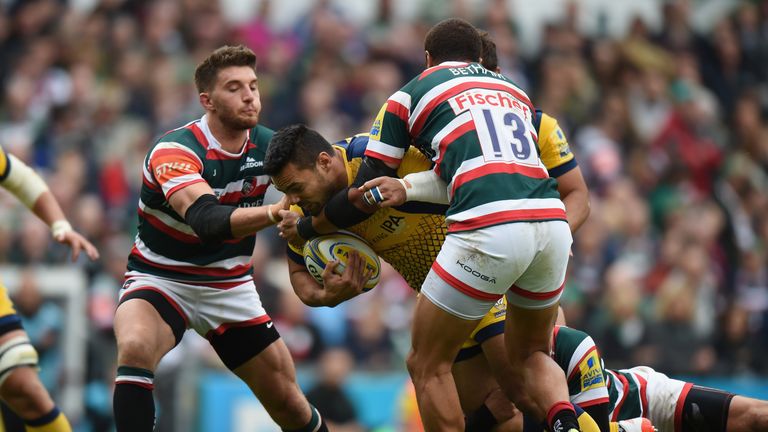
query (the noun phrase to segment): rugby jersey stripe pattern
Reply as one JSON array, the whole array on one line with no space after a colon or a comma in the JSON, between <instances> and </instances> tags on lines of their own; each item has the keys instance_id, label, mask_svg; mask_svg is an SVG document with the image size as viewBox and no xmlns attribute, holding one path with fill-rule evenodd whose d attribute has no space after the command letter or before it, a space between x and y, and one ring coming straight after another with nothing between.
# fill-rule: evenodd
<instances>
[{"instance_id":1,"label":"rugby jersey stripe pattern","mask_svg":"<svg viewBox=\"0 0 768 432\"><path fill-rule=\"evenodd\" d=\"M129 259L127 275L144 273L181 281L199 282L248 280L251 272L250 260L255 242L255 236L223 241L217 244L204 244L180 215L169 206L166 200L175 192L194 183L205 181L210 185L221 204L243 207L260 206L271 179L263 173L263 161L268 144L273 132L268 128L257 126L249 130L248 138L239 154L225 152L209 131L206 116L167 133L158 140L148 154L144 162L142 187L138 207L138 233Z\"/></svg>"},{"instance_id":2,"label":"rugby jersey stripe pattern","mask_svg":"<svg viewBox=\"0 0 768 432\"><path fill-rule=\"evenodd\" d=\"M528 96L506 77L487 70L477 63L445 62L424 72L389 98L373 125L366 155L392 163L399 163L409 145L414 145L435 162L434 169L449 186L451 202L446 214L450 232L470 230L498 224L525 221L566 220L565 209L560 201L556 183L549 175L538 155L537 134L533 125L535 111Z\"/></svg>"}]
</instances>

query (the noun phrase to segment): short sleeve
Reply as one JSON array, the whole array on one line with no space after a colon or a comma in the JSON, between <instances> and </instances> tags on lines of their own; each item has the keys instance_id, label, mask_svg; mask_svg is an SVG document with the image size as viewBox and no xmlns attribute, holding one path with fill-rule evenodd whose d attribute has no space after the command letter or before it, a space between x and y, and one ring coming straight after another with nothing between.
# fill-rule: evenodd
<instances>
[{"instance_id":1,"label":"short sleeve","mask_svg":"<svg viewBox=\"0 0 768 432\"><path fill-rule=\"evenodd\" d=\"M391 164L399 165L410 143L408 123L410 115L410 95L402 91L398 91L387 100L380 110L371 129L369 141L366 149L365 156L375 158Z\"/></svg>"},{"instance_id":2,"label":"short sleeve","mask_svg":"<svg viewBox=\"0 0 768 432\"><path fill-rule=\"evenodd\" d=\"M162 142L157 144L149 156L147 161L148 169L157 184L159 184L167 201L176 192L188 186L205 181L202 177L203 167L201 159L190 149L178 143L170 142Z\"/></svg>"}]
</instances>

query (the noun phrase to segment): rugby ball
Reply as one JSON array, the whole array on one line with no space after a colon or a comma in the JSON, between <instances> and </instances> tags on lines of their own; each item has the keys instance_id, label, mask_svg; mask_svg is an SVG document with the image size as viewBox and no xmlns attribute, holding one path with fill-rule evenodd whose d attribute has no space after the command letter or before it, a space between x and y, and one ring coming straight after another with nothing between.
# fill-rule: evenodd
<instances>
[{"instance_id":1,"label":"rugby ball","mask_svg":"<svg viewBox=\"0 0 768 432\"><path fill-rule=\"evenodd\" d=\"M355 250L364 258L367 268L372 270L373 275L362 291L367 291L375 287L380 280L381 264L378 255L363 239L353 234L345 232L338 232L331 234L319 236L306 242L303 249L304 261L309 272L319 283L323 284L322 274L328 261L336 260L341 263L335 268L337 273L342 274L346 266L347 260L351 251Z\"/></svg>"}]
</instances>

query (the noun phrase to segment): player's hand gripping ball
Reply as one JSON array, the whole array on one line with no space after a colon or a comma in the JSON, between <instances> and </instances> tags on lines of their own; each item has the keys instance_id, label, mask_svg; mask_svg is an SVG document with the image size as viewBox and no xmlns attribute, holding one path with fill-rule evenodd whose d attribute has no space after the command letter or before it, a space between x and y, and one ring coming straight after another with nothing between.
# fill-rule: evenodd
<instances>
[{"instance_id":1,"label":"player's hand gripping ball","mask_svg":"<svg viewBox=\"0 0 768 432\"><path fill-rule=\"evenodd\" d=\"M305 264L309 272L319 284L323 284L322 272L329 261L336 260L340 262L336 270L340 275L344 271L350 252L355 249L366 263L366 270L370 270L372 274L371 278L366 284L363 291L367 291L375 287L380 280L381 264L378 256L364 240L354 234L343 232L339 232L331 234L315 237L305 243L303 251Z\"/></svg>"}]
</instances>

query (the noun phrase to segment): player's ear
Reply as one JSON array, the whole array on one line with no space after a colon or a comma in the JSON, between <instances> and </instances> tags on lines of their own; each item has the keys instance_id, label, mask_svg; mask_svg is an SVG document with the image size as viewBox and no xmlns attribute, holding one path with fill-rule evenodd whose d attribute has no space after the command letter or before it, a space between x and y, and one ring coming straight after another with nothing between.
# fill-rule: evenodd
<instances>
[{"instance_id":1,"label":"player's ear","mask_svg":"<svg viewBox=\"0 0 768 432\"><path fill-rule=\"evenodd\" d=\"M326 152L320 152L317 157L316 162L317 167L321 170L326 171L330 168L332 160L332 157Z\"/></svg>"},{"instance_id":2,"label":"player's ear","mask_svg":"<svg viewBox=\"0 0 768 432\"><path fill-rule=\"evenodd\" d=\"M205 92L199 94L199 100L204 109L208 111L213 111L215 110L209 93Z\"/></svg>"},{"instance_id":3,"label":"player's ear","mask_svg":"<svg viewBox=\"0 0 768 432\"><path fill-rule=\"evenodd\" d=\"M425 59L426 67L429 68L433 66L434 66L432 57L429 52L430 51L425 51Z\"/></svg>"}]
</instances>

